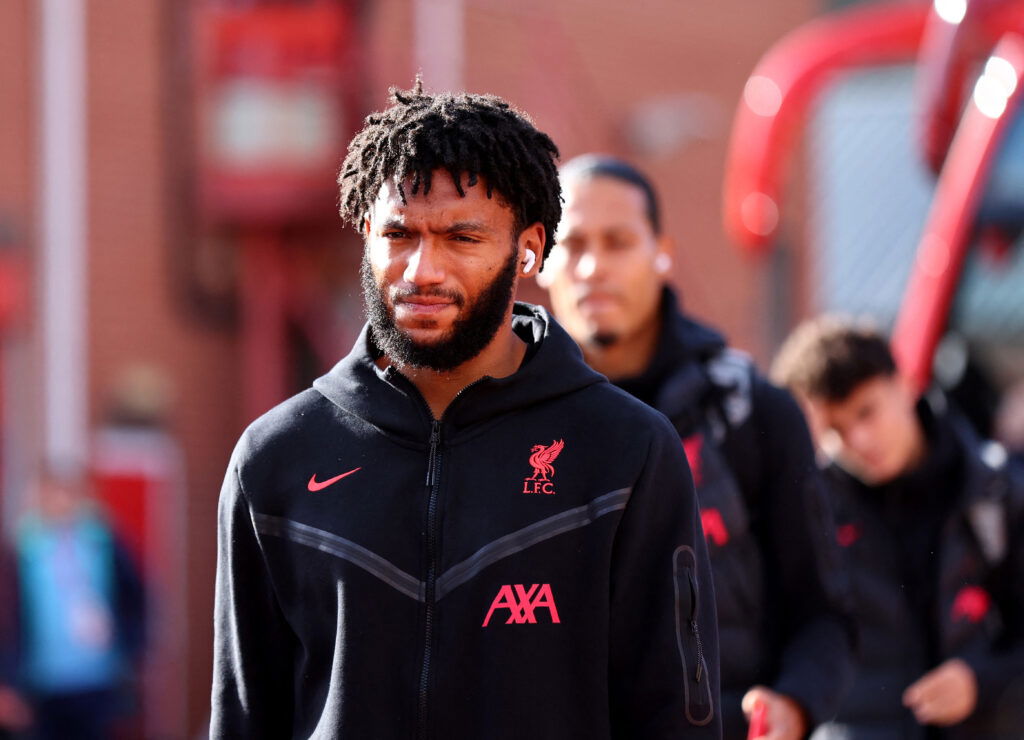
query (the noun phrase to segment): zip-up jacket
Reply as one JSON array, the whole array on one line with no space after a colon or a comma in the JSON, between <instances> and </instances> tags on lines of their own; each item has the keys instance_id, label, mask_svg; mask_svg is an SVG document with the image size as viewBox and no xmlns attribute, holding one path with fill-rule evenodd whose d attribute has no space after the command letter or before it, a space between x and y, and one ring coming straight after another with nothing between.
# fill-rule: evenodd
<instances>
[{"instance_id":1,"label":"zip-up jacket","mask_svg":"<svg viewBox=\"0 0 1024 740\"><path fill-rule=\"evenodd\" d=\"M661 332L653 360L642 375L615 383L662 412L671 420L690 458L714 574L721 649L723 734L727 738L746 739L748 727L739 703L753 685L763 684L794 699L804 711L811 727L834 716L852 676L853 634L847 579L839 558L831 512L802 413L789 393L766 382L746 355L727 348L723 335L683 314L671 289L665 288L661 306Z\"/></svg>"},{"instance_id":2,"label":"zip-up jacket","mask_svg":"<svg viewBox=\"0 0 1024 740\"><path fill-rule=\"evenodd\" d=\"M859 667L854 685L835 722L821 729L815 740L920 740L936 738L980 740L1020 738L1024 732L1024 481L1007 462L1003 448L982 442L964 421L921 402L919 409L929 440L929 453L919 469L883 486L867 486L834 463L826 470L836 499L837 530L850 568L860 627ZM978 685L978 706L966 720L949 728L921 727L900 700L906 687L949 658L962 658L974 671Z\"/></svg>"},{"instance_id":3,"label":"zip-up jacket","mask_svg":"<svg viewBox=\"0 0 1024 740\"><path fill-rule=\"evenodd\" d=\"M436 421L416 388L395 368L380 369L370 329L364 329L352 352L310 389L268 412L245 431L233 455L220 498L211 738L525 738L720 738L716 620L710 570L685 454L667 420L588 370L572 340L540 308L516 303L512 329L529 345L523 364L511 377L481 379L463 390Z\"/></svg>"}]
</instances>

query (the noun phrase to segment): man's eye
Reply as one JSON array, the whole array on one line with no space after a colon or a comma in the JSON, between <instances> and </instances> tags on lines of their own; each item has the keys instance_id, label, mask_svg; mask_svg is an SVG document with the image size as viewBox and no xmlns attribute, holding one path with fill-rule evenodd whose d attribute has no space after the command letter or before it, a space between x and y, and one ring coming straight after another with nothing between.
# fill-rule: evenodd
<instances>
[{"instance_id":1,"label":"man's eye","mask_svg":"<svg viewBox=\"0 0 1024 740\"><path fill-rule=\"evenodd\" d=\"M401 231L388 231L383 233L383 237L386 239L401 239L406 237L406 233Z\"/></svg>"},{"instance_id":2,"label":"man's eye","mask_svg":"<svg viewBox=\"0 0 1024 740\"><path fill-rule=\"evenodd\" d=\"M479 241L477 238L465 235L456 235L452 237L456 241L467 243L476 243Z\"/></svg>"}]
</instances>

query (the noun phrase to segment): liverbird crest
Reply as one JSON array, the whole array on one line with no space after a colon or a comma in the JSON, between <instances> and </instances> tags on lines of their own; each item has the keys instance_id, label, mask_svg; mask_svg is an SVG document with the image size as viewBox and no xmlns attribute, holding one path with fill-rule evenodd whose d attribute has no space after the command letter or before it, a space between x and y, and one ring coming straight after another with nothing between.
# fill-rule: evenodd
<instances>
[{"instance_id":1,"label":"liverbird crest","mask_svg":"<svg viewBox=\"0 0 1024 740\"><path fill-rule=\"evenodd\" d=\"M556 471L552 464L562 451L564 447L564 441L560 439L546 446L540 444L532 446L529 461L534 470L533 475L526 480L543 481L549 481Z\"/></svg>"}]
</instances>

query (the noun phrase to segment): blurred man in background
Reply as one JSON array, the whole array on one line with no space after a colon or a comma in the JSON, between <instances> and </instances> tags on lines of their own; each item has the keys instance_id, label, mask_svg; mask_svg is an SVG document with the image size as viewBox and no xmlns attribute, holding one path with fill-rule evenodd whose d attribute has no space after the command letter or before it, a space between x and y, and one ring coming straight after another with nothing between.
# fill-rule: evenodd
<instances>
[{"instance_id":1,"label":"blurred man in background","mask_svg":"<svg viewBox=\"0 0 1024 740\"><path fill-rule=\"evenodd\" d=\"M774 379L789 386L806 405L818 443L829 460L826 473L835 502L838 538L845 551L852 578L860 628L860 664L854 686L836 719L814 737L854 740L885 738L1020 738L1024 730L1024 482L1013 473L1001 446L982 443L967 422L948 411L940 399L919 399L910 382L899 373L885 338L874 330L826 316L800 326L784 344L773 368Z\"/></svg>"},{"instance_id":2,"label":"blurred man in background","mask_svg":"<svg viewBox=\"0 0 1024 740\"><path fill-rule=\"evenodd\" d=\"M17 646L19 680L31 699L34 737L52 740L64 739L99 740L110 738L115 721L128 700L125 694L142 649L145 623L143 589L138 571L112 529L87 495L87 480L77 465L44 468L38 479L37 509L26 516L18 528L16 543L19 618Z\"/></svg>"},{"instance_id":3,"label":"blurred man in background","mask_svg":"<svg viewBox=\"0 0 1024 740\"><path fill-rule=\"evenodd\" d=\"M671 244L663 232L658 202L651 182L629 164L607 157L588 155L568 162L561 170L565 205L556 243L538 282L549 290L554 313L581 347L589 364L621 388L664 413L672 421L690 459L698 493L704 530L712 561L721 640L723 718L726 738L746 738L749 715L764 714L771 738L794 740L835 713L850 666L851 632L843 608L844 577L838 566L830 519L815 466L811 442L799 408L787 393L765 382L745 355L729 350L722 335L683 314L667 281L671 266Z\"/></svg>"}]
</instances>

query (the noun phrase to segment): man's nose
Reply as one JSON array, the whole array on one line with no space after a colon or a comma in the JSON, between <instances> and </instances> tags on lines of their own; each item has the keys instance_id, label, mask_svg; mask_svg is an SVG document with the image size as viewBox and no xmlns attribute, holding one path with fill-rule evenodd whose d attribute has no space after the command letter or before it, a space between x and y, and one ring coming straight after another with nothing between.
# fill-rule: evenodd
<instances>
[{"instance_id":1,"label":"man's nose","mask_svg":"<svg viewBox=\"0 0 1024 740\"><path fill-rule=\"evenodd\" d=\"M403 279L411 284L420 285L434 284L443 282L444 272L441 257L435 245L430 237L422 237L410 256L403 274Z\"/></svg>"},{"instance_id":2,"label":"man's nose","mask_svg":"<svg viewBox=\"0 0 1024 740\"><path fill-rule=\"evenodd\" d=\"M574 270L576 279L581 280L588 280L594 278L600 267L597 255L590 251L585 251L577 261Z\"/></svg>"}]
</instances>

